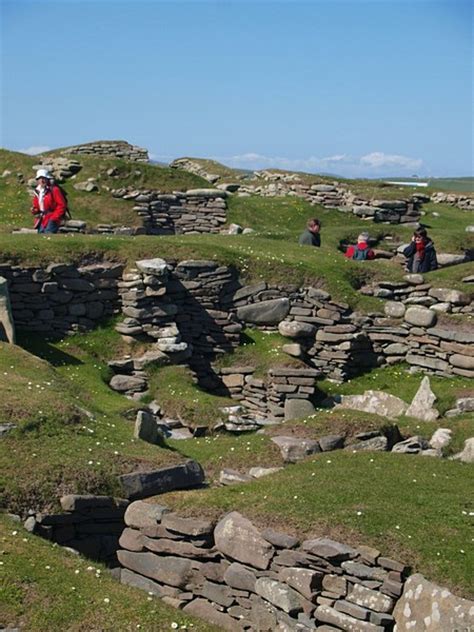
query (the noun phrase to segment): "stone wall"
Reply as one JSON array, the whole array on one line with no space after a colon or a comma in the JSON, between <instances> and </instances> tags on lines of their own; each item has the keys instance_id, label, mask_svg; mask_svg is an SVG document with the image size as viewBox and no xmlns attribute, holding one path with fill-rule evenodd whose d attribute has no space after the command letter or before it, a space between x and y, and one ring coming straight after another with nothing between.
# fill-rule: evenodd
<instances>
[{"instance_id":1,"label":"stone wall","mask_svg":"<svg viewBox=\"0 0 474 632\"><path fill-rule=\"evenodd\" d=\"M24 524L25 528L29 531L63 546L69 547L94 560L104 562L112 567L117 565L116 553L120 536L124 527L124 513L130 501L106 496L78 495L66 495L59 500L65 513L59 514L52 514L36 513L27 518Z\"/></svg>"},{"instance_id":2,"label":"stone wall","mask_svg":"<svg viewBox=\"0 0 474 632\"><path fill-rule=\"evenodd\" d=\"M24 267L0 264L0 276L6 278L8 282L12 312L15 325L18 330L36 331L52 334L61 334L92 329L102 319L120 311L120 305L117 287L119 278L122 274L123 266L118 264L98 264L79 266L57 263L45 267Z\"/></svg>"},{"instance_id":3,"label":"stone wall","mask_svg":"<svg viewBox=\"0 0 474 632\"><path fill-rule=\"evenodd\" d=\"M141 220L147 234L169 235L174 234L186 234L219 233L227 218L226 192L210 189L196 189L185 192L176 192L172 194L164 194L157 191L145 190L141 191L122 188L111 191L114 197L134 201L134 208Z\"/></svg>"},{"instance_id":4,"label":"stone wall","mask_svg":"<svg viewBox=\"0 0 474 632\"><path fill-rule=\"evenodd\" d=\"M63 154L82 155L90 155L103 156L117 158L124 158L132 161L143 162L149 162L148 150L131 144L125 141L97 141L67 148L62 151Z\"/></svg>"},{"instance_id":5,"label":"stone wall","mask_svg":"<svg viewBox=\"0 0 474 632\"><path fill-rule=\"evenodd\" d=\"M450 193L436 192L431 197L431 201L435 203L442 203L451 205L467 211L474 210L474 197L472 196L462 195L454 193Z\"/></svg>"},{"instance_id":6,"label":"stone wall","mask_svg":"<svg viewBox=\"0 0 474 632\"><path fill-rule=\"evenodd\" d=\"M392 630L394 623L392 612L403 590L407 568L404 564L384 556L377 550L366 546L354 548L324 537L300 541L296 538L269 528L261 531L236 511L228 514L217 523L197 518L184 518L162 506L135 502L128 507L125 516L127 526L120 539L118 558L122 566L121 579L123 583L141 588L187 613L199 616L226 630L255 630L272 632L276 630L310 630L328 623L334 629L374 632Z\"/></svg>"}]
</instances>

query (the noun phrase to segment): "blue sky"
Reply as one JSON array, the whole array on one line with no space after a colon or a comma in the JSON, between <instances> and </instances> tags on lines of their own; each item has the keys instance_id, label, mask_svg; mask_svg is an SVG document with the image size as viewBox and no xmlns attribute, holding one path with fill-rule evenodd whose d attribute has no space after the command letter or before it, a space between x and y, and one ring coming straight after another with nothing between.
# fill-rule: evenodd
<instances>
[{"instance_id":1,"label":"blue sky","mask_svg":"<svg viewBox=\"0 0 474 632\"><path fill-rule=\"evenodd\" d=\"M231 165L246 168L276 167L368 177L392 175L469 175L473 173L472 96L472 2L463 0L277 1L162 2L158 0L62 0L2 0L1 146L30 152L100 139L123 139L147 148L155 159L168 160L184 155L215 158Z\"/></svg>"}]
</instances>

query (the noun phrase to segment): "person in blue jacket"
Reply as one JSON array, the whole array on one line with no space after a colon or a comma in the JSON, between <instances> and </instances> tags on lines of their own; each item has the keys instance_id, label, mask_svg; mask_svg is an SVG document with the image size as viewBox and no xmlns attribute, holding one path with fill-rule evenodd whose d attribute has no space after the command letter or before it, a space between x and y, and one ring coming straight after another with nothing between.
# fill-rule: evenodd
<instances>
[{"instance_id":1,"label":"person in blue jacket","mask_svg":"<svg viewBox=\"0 0 474 632\"><path fill-rule=\"evenodd\" d=\"M404 249L403 253L407 260L407 270L412 273L425 273L437 269L438 265L436 253L432 240L428 237L427 232L423 227L415 230L410 244Z\"/></svg>"}]
</instances>

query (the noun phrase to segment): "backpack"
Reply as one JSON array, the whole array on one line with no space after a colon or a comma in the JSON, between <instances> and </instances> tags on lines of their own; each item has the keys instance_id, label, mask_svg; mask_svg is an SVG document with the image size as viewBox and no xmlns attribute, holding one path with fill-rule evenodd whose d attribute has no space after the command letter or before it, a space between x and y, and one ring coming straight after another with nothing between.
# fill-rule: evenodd
<instances>
[{"instance_id":1,"label":"backpack","mask_svg":"<svg viewBox=\"0 0 474 632\"><path fill-rule=\"evenodd\" d=\"M70 212L69 208L68 199L68 195L64 188L59 185L55 182L53 186L55 186L59 189L62 194L64 198L66 203L66 207L64 215L62 219L62 224L64 224L67 220L71 220L72 218L71 212Z\"/></svg>"},{"instance_id":2,"label":"backpack","mask_svg":"<svg viewBox=\"0 0 474 632\"><path fill-rule=\"evenodd\" d=\"M368 252L369 249L367 248L362 249L357 246L354 246L354 252L352 258L353 260L364 261L362 260L367 260Z\"/></svg>"}]
</instances>

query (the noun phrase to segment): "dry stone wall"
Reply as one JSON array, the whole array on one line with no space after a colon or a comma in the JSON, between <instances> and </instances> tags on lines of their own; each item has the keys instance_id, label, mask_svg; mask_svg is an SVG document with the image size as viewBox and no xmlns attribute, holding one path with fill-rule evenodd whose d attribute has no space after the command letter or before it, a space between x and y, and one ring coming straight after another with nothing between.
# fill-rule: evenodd
<instances>
[{"instance_id":1,"label":"dry stone wall","mask_svg":"<svg viewBox=\"0 0 474 632\"><path fill-rule=\"evenodd\" d=\"M71 333L91 329L102 319L120 311L119 295L117 290L118 278L122 276L123 266L118 264L98 264L79 266L56 263L45 267L24 267L0 264L0 275L7 280L14 323L17 329L55 334Z\"/></svg>"},{"instance_id":2,"label":"dry stone wall","mask_svg":"<svg viewBox=\"0 0 474 632\"><path fill-rule=\"evenodd\" d=\"M431 201L435 203L442 203L451 205L467 211L474 210L474 196L469 196L461 195L453 193L448 193L436 192L431 197Z\"/></svg>"},{"instance_id":3,"label":"dry stone wall","mask_svg":"<svg viewBox=\"0 0 474 632\"><path fill-rule=\"evenodd\" d=\"M134 209L140 217L147 234L187 234L218 233L227 219L226 215L227 205L225 199L228 193L211 189L196 189L185 192L176 192L172 194L164 194L158 191L142 190L116 189L111 193L115 197L134 201Z\"/></svg>"},{"instance_id":4,"label":"dry stone wall","mask_svg":"<svg viewBox=\"0 0 474 632\"><path fill-rule=\"evenodd\" d=\"M149 156L147 150L131 144L125 141L98 141L67 148L62 151L63 154L82 155L93 155L127 159L132 161L141 162L149 162Z\"/></svg>"},{"instance_id":5,"label":"dry stone wall","mask_svg":"<svg viewBox=\"0 0 474 632\"><path fill-rule=\"evenodd\" d=\"M300 541L296 538L269 528L261 531L237 511L226 515L216 525L211 521L180 516L163 506L136 502L129 506L125 516L126 528L121 537L118 558L122 566L121 579L123 583L141 588L160 597L173 606L208 620L224 630L253 630L272 632L276 630L311 630L326 625L334 629L374 632L392 630L394 623L393 610L403 591L407 568L404 564L384 556L377 550L366 546L355 548L324 537Z\"/></svg>"}]
</instances>

